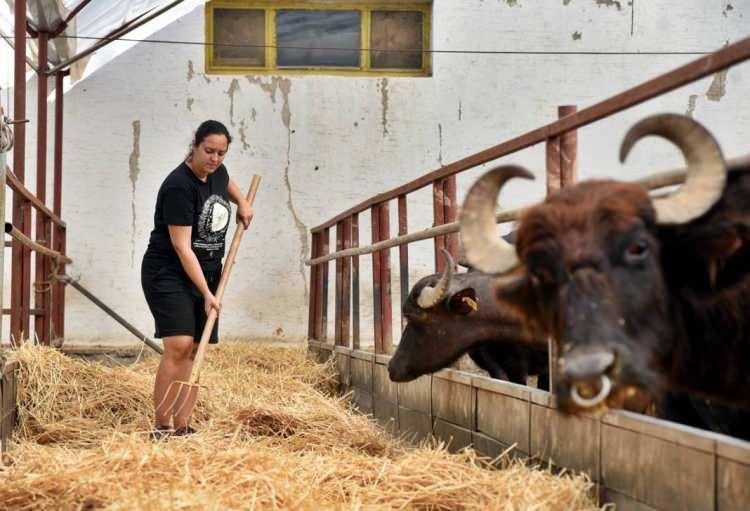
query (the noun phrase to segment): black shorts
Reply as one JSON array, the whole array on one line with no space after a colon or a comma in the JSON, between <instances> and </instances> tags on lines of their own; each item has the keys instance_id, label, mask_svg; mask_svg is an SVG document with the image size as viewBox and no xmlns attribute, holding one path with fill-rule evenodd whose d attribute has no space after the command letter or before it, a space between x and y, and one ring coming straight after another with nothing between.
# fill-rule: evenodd
<instances>
[{"instance_id":1,"label":"black shorts","mask_svg":"<svg viewBox=\"0 0 750 511\"><path fill-rule=\"evenodd\" d=\"M193 337L195 342L199 342L207 319L204 308L204 301L202 296L181 267L177 268L152 262L144 258L141 270L141 283L147 302L155 321L155 337L159 338L180 335L188 335ZM221 269L214 271L203 271L210 290L215 293L218 287L221 273ZM210 336L209 343L214 344L218 342L218 317Z\"/></svg>"}]
</instances>

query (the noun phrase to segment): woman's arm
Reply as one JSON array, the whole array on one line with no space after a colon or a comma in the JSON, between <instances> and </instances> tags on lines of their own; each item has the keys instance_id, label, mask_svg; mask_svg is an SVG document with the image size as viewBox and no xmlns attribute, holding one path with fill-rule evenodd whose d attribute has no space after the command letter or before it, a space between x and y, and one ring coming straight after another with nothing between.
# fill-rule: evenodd
<instances>
[{"instance_id":1,"label":"woman's arm","mask_svg":"<svg viewBox=\"0 0 750 511\"><path fill-rule=\"evenodd\" d=\"M236 204L237 204L238 208L237 214L238 222L241 221L246 229L248 228L254 213L252 207L243 195L240 189L230 177L227 189L230 200Z\"/></svg>"},{"instance_id":2,"label":"woman's arm","mask_svg":"<svg viewBox=\"0 0 750 511\"><path fill-rule=\"evenodd\" d=\"M195 285L204 298L204 303L206 314L209 314L211 308L215 308L218 314L220 309L220 305L209 288L197 258L191 247L191 240L192 226L167 225L171 242L178 256L182 266L189 278Z\"/></svg>"}]
</instances>

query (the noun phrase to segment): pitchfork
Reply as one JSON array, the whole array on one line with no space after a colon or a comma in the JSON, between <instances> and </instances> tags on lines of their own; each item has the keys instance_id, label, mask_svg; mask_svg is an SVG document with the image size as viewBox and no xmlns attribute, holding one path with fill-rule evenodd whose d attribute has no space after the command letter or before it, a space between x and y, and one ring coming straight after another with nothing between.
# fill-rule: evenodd
<instances>
[{"instance_id":1,"label":"pitchfork","mask_svg":"<svg viewBox=\"0 0 750 511\"><path fill-rule=\"evenodd\" d=\"M190 381L173 381L169 386L161 403L157 406L157 410L161 408L165 401L172 391L174 385L178 386L177 393L170 405L172 409L182 393L183 389L187 389L187 395L181 407L172 413L173 417L178 415L184 406L191 401L191 394L195 390L196 394L200 384L200 379L203 361L205 357L206 348L218 315L217 310L212 308L209 313L202 333L192 369ZM217 301L221 303L225 288L228 281L243 234L246 229L238 221L234 234L215 295ZM254 175L247 196L248 201L252 206L261 180L259 175ZM197 398L192 401L189 417L196 402Z\"/></svg>"}]
</instances>

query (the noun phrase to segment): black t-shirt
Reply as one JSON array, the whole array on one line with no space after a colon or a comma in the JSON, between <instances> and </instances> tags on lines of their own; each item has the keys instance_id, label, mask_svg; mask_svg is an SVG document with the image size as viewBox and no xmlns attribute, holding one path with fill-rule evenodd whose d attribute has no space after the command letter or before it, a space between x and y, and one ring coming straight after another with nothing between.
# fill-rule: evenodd
<instances>
[{"instance_id":1,"label":"black t-shirt","mask_svg":"<svg viewBox=\"0 0 750 511\"><path fill-rule=\"evenodd\" d=\"M198 179L189 167L183 162L169 174L160 187L157 197L154 219L154 228L150 236L149 245L145 256L150 262L181 269L181 264L171 242L167 225L192 226L191 245L203 270L214 271L220 268L225 249L225 239L231 213L231 208L228 198L228 188L229 176L223 164L209 175L205 183Z\"/></svg>"}]
</instances>

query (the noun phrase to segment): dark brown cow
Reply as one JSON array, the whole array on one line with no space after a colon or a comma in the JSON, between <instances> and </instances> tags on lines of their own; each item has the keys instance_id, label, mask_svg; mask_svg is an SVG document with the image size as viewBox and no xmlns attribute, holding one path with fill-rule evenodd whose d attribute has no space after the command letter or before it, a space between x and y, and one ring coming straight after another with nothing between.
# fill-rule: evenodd
<instances>
[{"instance_id":1,"label":"dark brown cow","mask_svg":"<svg viewBox=\"0 0 750 511\"><path fill-rule=\"evenodd\" d=\"M388 367L391 380L399 382L410 381L418 377L447 367L465 353L481 368L487 371L492 377L526 385L528 375L538 375L538 387L548 389L548 358L546 341L532 342L529 333L522 330L522 322L516 311L497 309L490 293L492 276L475 271L453 274L454 263L450 256L445 250L446 270L443 275L436 274L425 277L414 285L402 308L407 323L396 351L392 357Z\"/></svg>"},{"instance_id":2,"label":"dark brown cow","mask_svg":"<svg viewBox=\"0 0 750 511\"><path fill-rule=\"evenodd\" d=\"M680 148L688 164L687 182L674 194L653 199L640 184L607 180L583 182L548 197L544 202L527 208L519 218L516 248L505 243L496 236L494 217L496 197L505 182L512 177L531 178L531 173L519 167L502 167L485 174L470 190L461 213L461 231L468 261L484 272L497 274L495 293L504 309L511 302L524 312L524 320L529 330L539 330L553 337L559 350L557 396L561 408L567 411L613 406L618 407L626 397L645 392L660 398L668 389L703 396L750 408L750 201L750 161L728 169L716 140L700 125L688 117L668 114L648 118L634 126L623 141L621 160L643 136L655 135L668 139Z\"/></svg>"}]
</instances>

